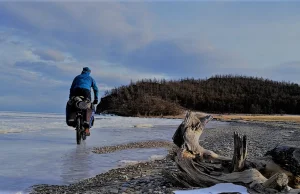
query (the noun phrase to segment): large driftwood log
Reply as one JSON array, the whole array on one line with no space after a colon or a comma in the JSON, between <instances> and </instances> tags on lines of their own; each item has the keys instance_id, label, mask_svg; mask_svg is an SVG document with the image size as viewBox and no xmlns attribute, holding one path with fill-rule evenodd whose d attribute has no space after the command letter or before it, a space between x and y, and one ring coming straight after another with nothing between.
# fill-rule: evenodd
<instances>
[{"instance_id":1,"label":"large driftwood log","mask_svg":"<svg viewBox=\"0 0 300 194\"><path fill-rule=\"evenodd\" d=\"M193 112L189 111L186 116L183 122L181 123L173 136L173 142L179 147L183 148L186 155L188 157L194 158L199 157L205 159L213 159L226 160L230 160L232 159L226 157L220 156L212 151L204 149L199 143L199 139L206 125L213 117L210 115L200 118L197 117Z\"/></svg>"},{"instance_id":2,"label":"large driftwood log","mask_svg":"<svg viewBox=\"0 0 300 194\"><path fill-rule=\"evenodd\" d=\"M172 177L172 179L186 187L207 187L219 183L223 183L230 182L244 185L259 193L272 193L284 190L288 190L288 185L297 188L300 173L300 148L288 146L282 147L277 147L267 153L265 157L254 160L247 160L247 137L234 132L234 151L232 159L224 157L202 147L199 143L199 139L206 125L213 117L209 115L199 119L193 112L188 112L184 120L176 131L173 137L173 141L179 148L174 159L180 171L179 173L169 173L167 177ZM296 192L298 190L292 189L288 193Z\"/></svg>"}]
</instances>

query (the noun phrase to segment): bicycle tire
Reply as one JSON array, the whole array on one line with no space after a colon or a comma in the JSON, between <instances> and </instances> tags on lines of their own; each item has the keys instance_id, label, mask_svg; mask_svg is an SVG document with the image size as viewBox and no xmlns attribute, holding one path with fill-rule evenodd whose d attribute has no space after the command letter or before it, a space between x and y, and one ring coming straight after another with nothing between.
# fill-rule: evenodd
<instances>
[{"instance_id":1,"label":"bicycle tire","mask_svg":"<svg viewBox=\"0 0 300 194\"><path fill-rule=\"evenodd\" d=\"M77 144L80 144L81 142L81 121L80 117L77 117L76 122L76 140Z\"/></svg>"}]
</instances>

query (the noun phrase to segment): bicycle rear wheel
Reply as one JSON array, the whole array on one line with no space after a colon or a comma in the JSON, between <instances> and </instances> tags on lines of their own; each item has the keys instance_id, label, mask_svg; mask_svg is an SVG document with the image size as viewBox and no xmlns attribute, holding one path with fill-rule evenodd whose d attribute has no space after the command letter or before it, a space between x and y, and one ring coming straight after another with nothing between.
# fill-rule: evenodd
<instances>
[{"instance_id":1,"label":"bicycle rear wheel","mask_svg":"<svg viewBox=\"0 0 300 194\"><path fill-rule=\"evenodd\" d=\"M81 142L81 121L80 117L77 117L76 122L76 138L77 144L80 144Z\"/></svg>"}]
</instances>

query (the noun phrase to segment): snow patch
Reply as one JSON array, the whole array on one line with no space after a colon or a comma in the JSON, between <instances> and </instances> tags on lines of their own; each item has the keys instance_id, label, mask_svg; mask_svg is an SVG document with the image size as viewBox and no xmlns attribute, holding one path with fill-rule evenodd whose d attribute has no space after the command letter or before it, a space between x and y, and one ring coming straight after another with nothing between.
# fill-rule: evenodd
<instances>
[{"instance_id":1,"label":"snow patch","mask_svg":"<svg viewBox=\"0 0 300 194\"><path fill-rule=\"evenodd\" d=\"M242 194L249 194L246 187L238 185L237 185L230 183L219 183L221 184L217 184L211 187L200 189L190 190L174 191L175 194L218 194L228 192L236 192Z\"/></svg>"}]
</instances>

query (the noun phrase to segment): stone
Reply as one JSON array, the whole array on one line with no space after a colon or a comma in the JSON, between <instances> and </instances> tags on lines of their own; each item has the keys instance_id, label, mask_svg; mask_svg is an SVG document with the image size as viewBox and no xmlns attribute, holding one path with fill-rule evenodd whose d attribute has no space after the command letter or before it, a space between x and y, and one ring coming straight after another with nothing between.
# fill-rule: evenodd
<instances>
[{"instance_id":1,"label":"stone","mask_svg":"<svg viewBox=\"0 0 300 194\"><path fill-rule=\"evenodd\" d=\"M118 189L117 189L111 188L113 189L109 189L109 192L113 194L118 194L119 193Z\"/></svg>"}]
</instances>

